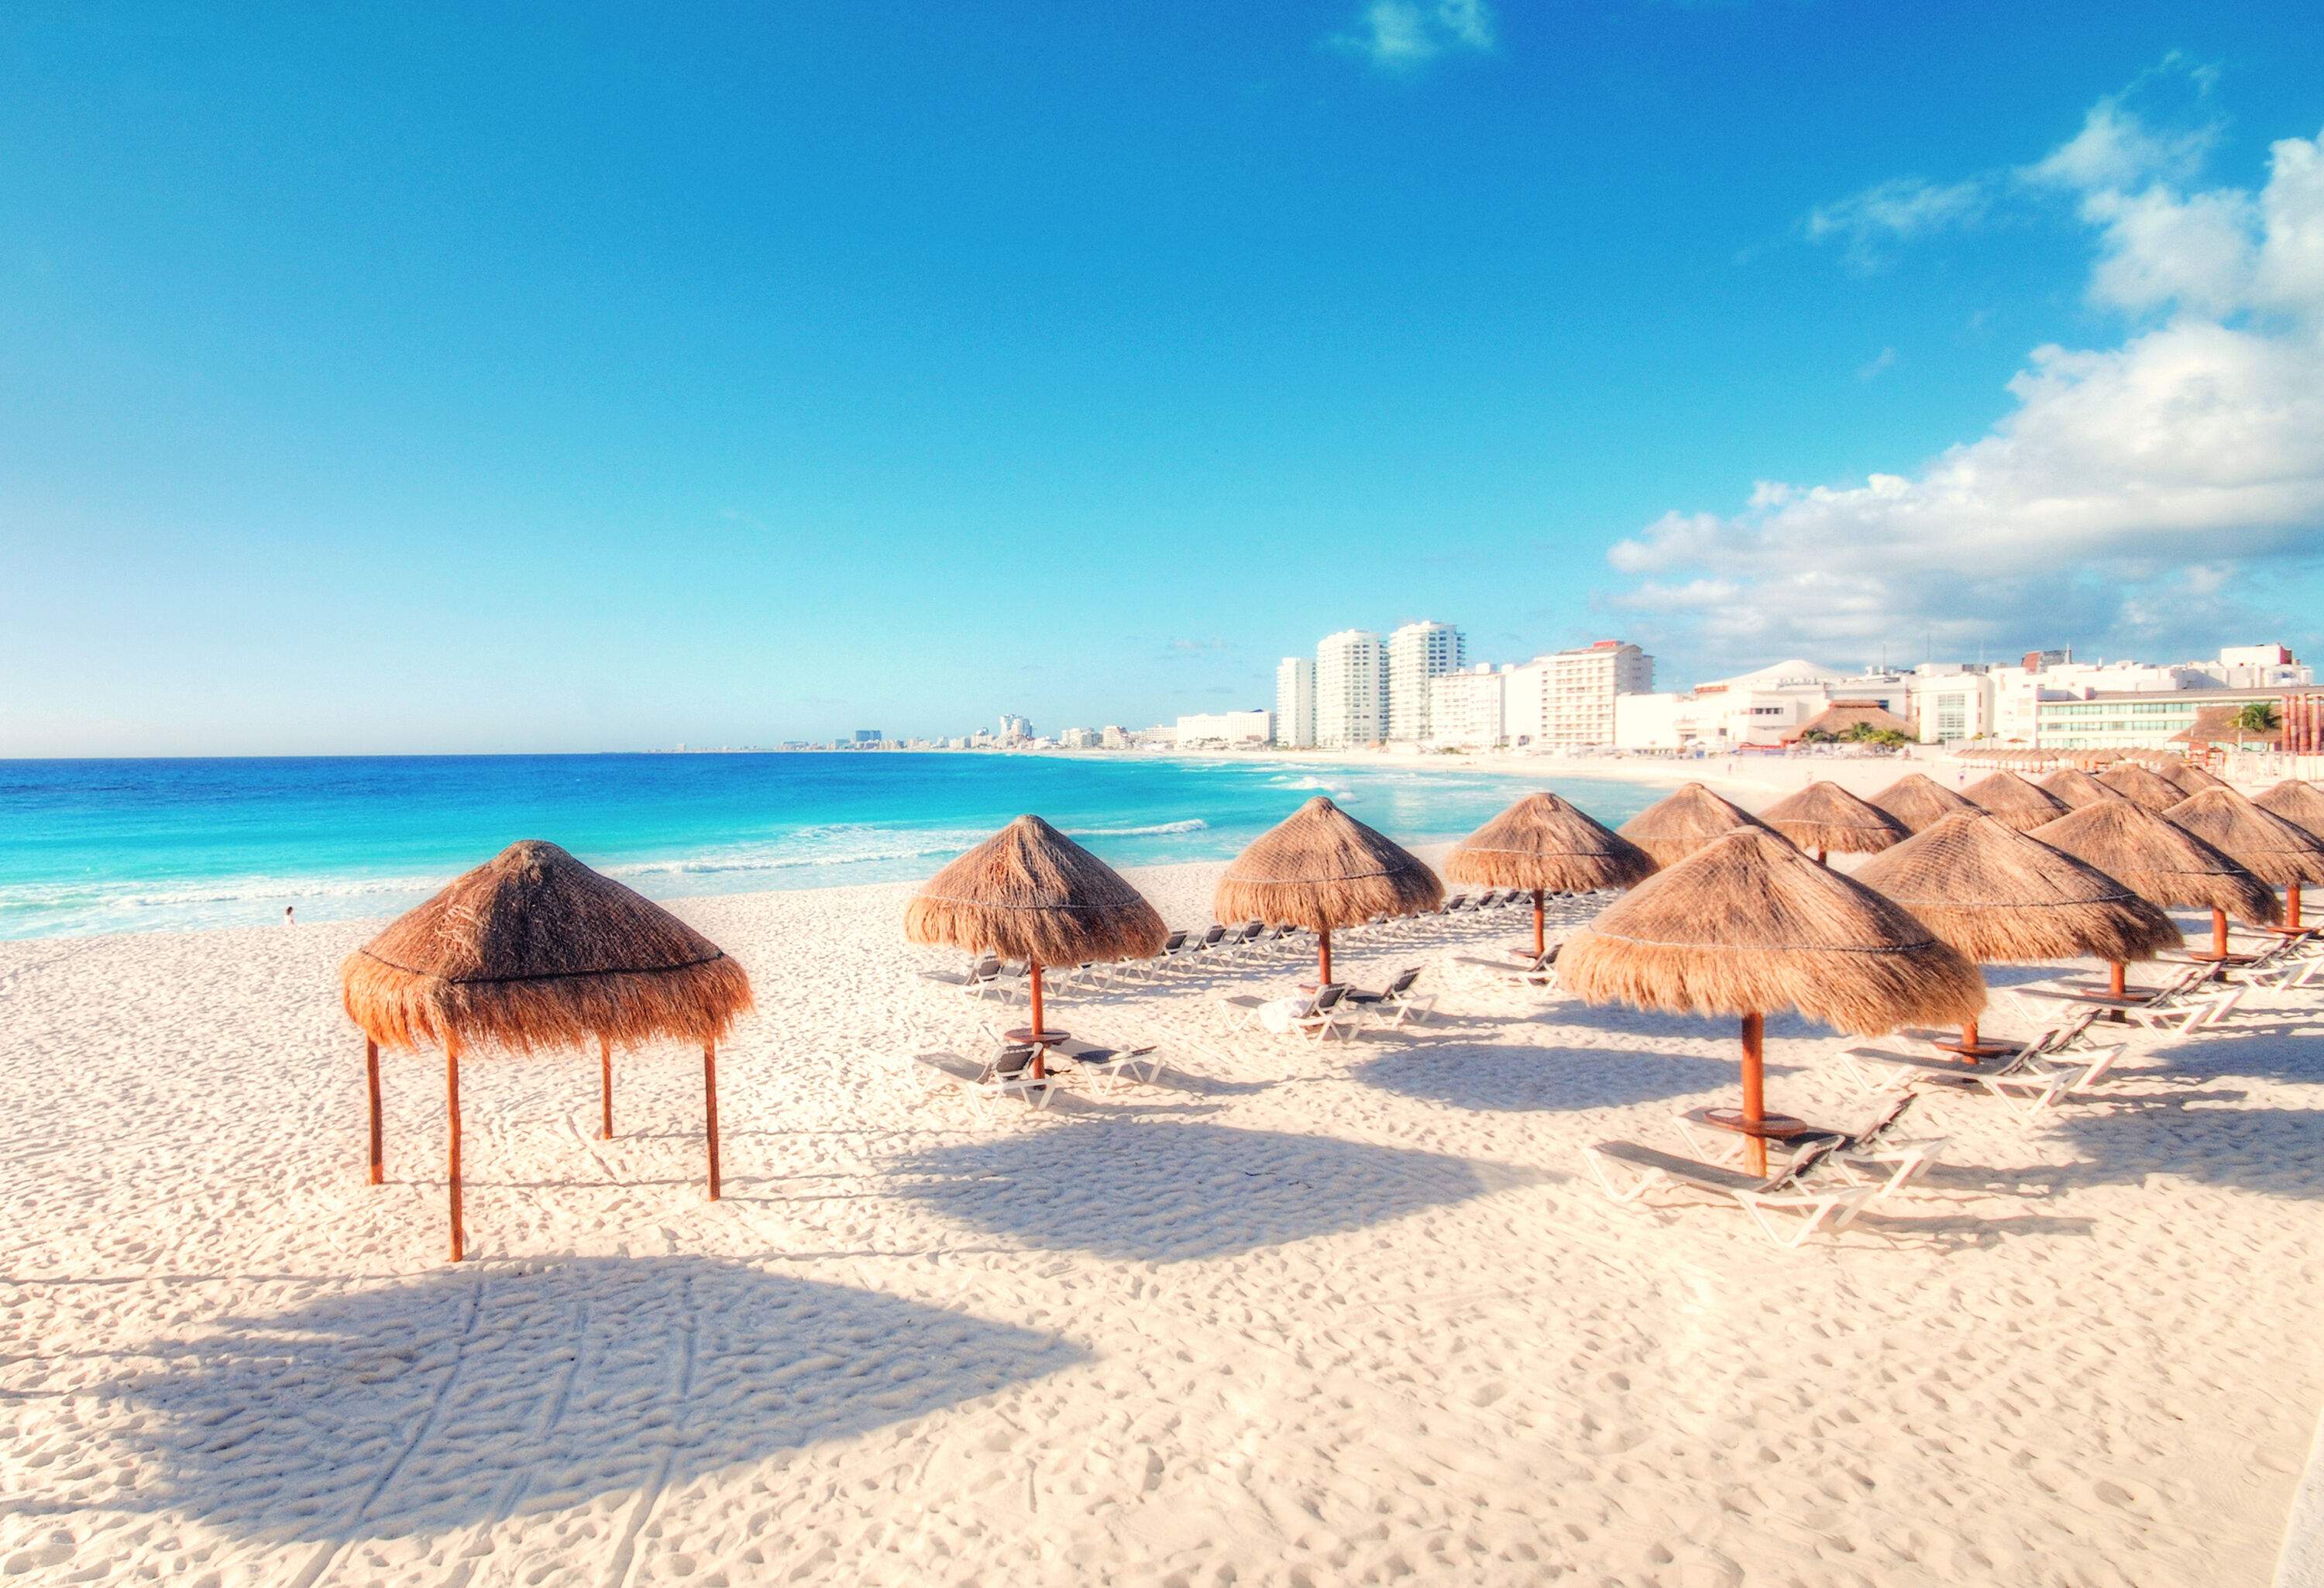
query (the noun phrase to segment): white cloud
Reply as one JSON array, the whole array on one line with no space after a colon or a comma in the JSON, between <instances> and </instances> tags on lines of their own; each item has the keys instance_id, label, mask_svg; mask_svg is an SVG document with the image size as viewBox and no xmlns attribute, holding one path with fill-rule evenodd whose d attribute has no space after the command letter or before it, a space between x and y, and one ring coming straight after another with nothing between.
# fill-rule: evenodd
<instances>
[{"instance_id":1,"label":"white cloud","mask_svg":"<svg viewBox=\"0 0 2324 1588\"><path fill-rule=\"evenodd\" d=\"M1417 66L1448 51L1489 52L1497 43L1496 16L1487 0L1371 0L1360 9L1348 29L1327 41L1334 46L1366 58L1383 69L1400 69Z\"/></svg>"},{"instance_id":2,"label":"white cloud","mask_svg":"<svg viewBox=\"0 0 2324 1588\"><path fill-rule=\"evenodd\" d=\"M1988 201L1986 183L1980 178L1939 185L1919 178L1899 178L1878 183L1811 212L1804 225L1807 236L1813 242L1837 242L1845 245L1851 262L1862 268L1874 268L1885 261L1886 246L1942 230L1971 226L1985 216Z\"/></svg>"},{"instance_id":3,"label":"white cloud","mask_svg":"<svg viewBox=\"0 0 2324 1588\"><path fill-rule=\"evenodd\" d=\"M1747 506L1730 514L1670 512L1609 552L1611 567L1643 579L1613 604L1664 623L1663 643L1738 663L1796 650L1845 660L1868 659L1885 641L1969 645L2045 637L2163 643L2265 600L2258 570L2272 558L2324 555L2324 137L2275 143L2263 190L2174 189L2163 173L2184 176L2185 143L2144 131L2116 99L2101 103L2078 137L2034 169L2076 175L2081 217L2098 230L2092 300L2152 319L2111 349L2037 348L2008 387L2016 407L1984 436L1952 447L1911 474L1877 474L1855 485L1756 485Z\"/></svg>"},{"instance_id":4,"label":"white cloud","mask_svg":"<svg viewBox=\"0 0 2324 1588\"><path fill-rule=\"evenodd\" d=\"M1856 373L1858 380L1868 383L1895 365L1899 358L1896 349L1892 346L1883 347L1879 354L1858 367Z\"/></svg>"}]
</instances>

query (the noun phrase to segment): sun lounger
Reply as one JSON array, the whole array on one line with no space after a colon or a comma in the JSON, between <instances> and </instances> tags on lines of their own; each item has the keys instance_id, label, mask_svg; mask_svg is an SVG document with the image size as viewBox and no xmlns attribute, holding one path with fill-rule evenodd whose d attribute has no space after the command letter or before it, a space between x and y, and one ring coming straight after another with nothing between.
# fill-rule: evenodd
<instances>
[{"instance_id":1,"label":"sun lounger","mask_svg":"<svg viewBox=\"0 0 2324 1588\"><path fill-rule=\"evenodd\" d=\"M1347 995L1348 1002L1362 1008L1395 1011L1391 1025L1401 1026L1407 1018L1424 1019L1434 1009L1434 994L1415 993L1414 987L1424 967L1415 966L1405 969L1385 988L1376 992L1351 989Z\"/></svg>"},{"instance_id":2,"label":"sun lounger","mask_svg":"<svg viewBox=\"0 0 2324 1588\"><path fill-rule=\"evenodd\" d=\"M1584 1149L1584 1157L1600 1186L1618 1203L1632 1204L1658 1187L1667 1186L1731 1200L1748 1213L1760 1230L1779 1247L1796 1249L1821 1228L1835 1234L1847 1227L1877 1192L1872 1185L1805 1185L1801 1177L1828 1156L1831 1149L1829 1139L1805 1149L1788 1167L1764 1179L1728 1168L1685 1158L1628 1142L1607 1141ZM1626 1185L1617 1179L1616 1164L1635 1177Z\"/></svg>"},{"instance_id":3,"label":"sun lounger","mask_svg":"<svg viewBox=\"0 0 2324 1588\"><path fill-rule=\"evenodd\" d=\"M1158 1075L1161 1066L1154 1044L1120 1049L1077 1042L1069 1042L1055 1051L1069 1061L1075 1075L1089 1074L1099 1085L1099 1090L1113 1090L1124 1078L1151 1083Z\"/></svg>"},{"instance_id":4,"label":"sun lounger","mask_svg":"<svg viewBox=\"0 0 2324 1588\"><path fill-rule=\"evenodd\" d=\"M1891 1080L1898 1071L1908 1072L1912 1083L1986 1094L2005 1102L2030 1121L2072 1094L2087 1091L2106 1076L2126 1048L2116 1043L2061 1063L2023 1051L2015 1059L1978 1066L1864 1048L1849 1048L1840 1056L1859 1085L1868 1092L1874 1089L1873 1079L1885 1066Z\"/></svg>"},{"instance_id":5,"label":"sun lounger","mask_svg":"<svg viewBox=\"0 0 2324 1588\"><path fill-rule=\"evenodd\" d=\"M1555 985L1554 965L1563 944L1553 944L1542 956L1520 958L1491 959L1475 956L1454 956L1449 963L1480 974L1486 979L1497 980L1506 983L1546 988Z\"/></svg>"},{"instance_id":6,"label":"sun lounger","mask_svg":"<svg viewBox=\"0 0 2324 1588\"><path fill-rule=\"evenodd\" d=\"M917 1060L955 1085L963 1085L985 1104L995 1104L1010 1097L1022 1097L1035 1111L1047 1108L1056 1083L1053 1076L1034 1077L1032 1071L1034 1049L1028 1046L1007 1045L981 1065L951 1053L919 1054Z\"/></svg>"},{"instance_id":7,"label":"sun lounger","mask_svg":"<svg viewBox=\"0 0 2324 1588\"><path fill-rule=\"evenodd\" d=\"M1851 1184L1872 1184L1876 1198L1885 1200L1921 1177L1950 1140L1942 1137L1905 1140L1896 1135L1899 1125L1919 1103L1919 1094L1907 1089L1898 1094L1888 1109L1875 1122L1858 1133L1812 1131L1785 1142L1769 1141L1770 1148L1789 1148L1793 1164L1810 1149L1821 1145L1829 1149L1815 1169L1829 1168ZM1702 1118L1710 1111L1698 1109L1681 1113L1676 1119L1679 1133L1699 1158L1729 1166L1738 1161L1749 1139L1738 1132L1716 1129Z\"/></svg>"}]
</instances>

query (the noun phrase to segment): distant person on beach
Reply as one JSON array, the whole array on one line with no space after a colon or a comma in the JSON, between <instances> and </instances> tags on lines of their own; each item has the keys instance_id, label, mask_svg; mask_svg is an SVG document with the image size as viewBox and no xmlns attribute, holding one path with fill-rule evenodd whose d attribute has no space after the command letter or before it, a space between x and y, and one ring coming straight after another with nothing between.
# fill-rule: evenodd
<instances>
[{"instance_id":1,"label":"distant person on beach","mask_svg":"<svg viewBox=\"0 0 2324 1588\"><path fill-rule=\"evenodd\" d=\"M295 925L295 906L286 905L283 916L283 922L286 927Z\"/></svg>"}]
</instances>

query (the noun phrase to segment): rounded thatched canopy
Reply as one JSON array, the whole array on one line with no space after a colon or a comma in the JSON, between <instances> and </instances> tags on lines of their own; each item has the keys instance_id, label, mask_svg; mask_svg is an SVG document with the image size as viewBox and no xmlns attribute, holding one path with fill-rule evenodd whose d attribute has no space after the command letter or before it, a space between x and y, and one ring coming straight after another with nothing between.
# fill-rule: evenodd
<instances>
[{"instance_id":1,"label":"rounded thatched canopy","mask_svg":"<svg viewBox=\"0 0 2324 1588\"><path fill-rule=\"evenodd\" d=\"M2157 905L2220 909L2246 920L2267 925L2277 919L2280 908L2274 893L2227 855L2171 821L2127 799L2116 798L2080 808L2031 834L2041 842L2083 860Z\"/></svg>"},{"instance_id":2,"label":"rounded thatched canopy","mask_svg":"<svg viewBox=\"0 0 2324 1588\"><path fill-rule=\"evenodd\" d=\"M2162 762L2154 769L2160 776L2190 796L2211 789L2231 787L2227 782L2205 770L2181 759L2172 759Z\"/></svg>"},{"instance_id":3,"label":"rounded thatched canopy","mask_svg":"<svg viewBox=\"0 0 2324 1588\"><path fill-rule=\"evenodd\" d=\"M1962 796L1973 805L2020 832L2028 831L2066 814L2070 808L2066 802L2012 772L1999 770L1963 789Z\"/></svg>"},{"instance_id":4,"label":"rounded thatched canopy","mask_svg":"<svg viewBox=\"0 0 2324 1588\"><path fill-rule=\"evenodd\" d=\"M2115 791L2095 776L2079 768L2069 766L2055 771L2043 780L2040 787L2070 810L2107 799L2118 797Z\"/></svg>"},{"instance_id":5,"label":"rounded thatched canopy","mask_svg":"<svg viewBox=\"0 0 2324 1588\"><path fill-rule=\"evenodd\" d=\"M2299 779L2287 779L2255 798L2254 804L2320 837L2324 837L2324 791Z\"/></svg>"},{"instance_id":6,"label":"rounded thatched canopy","mask_svg":"<svg viewBox=\"0 0 2324 1588\"><path fill-rule=\"evenodd\" d=\"M2038 963L2088 956L2116 963L2145 959L2181 943L2178 929L2159 908L2082 860L2049 847L1993 815L1957 813L1870 862L1855 873L1855 880L1901 904L1967 956L1980 963Z\"/></svg>"},{"instance_id":7,"label":"rounded thatched canopy","mask_svg":"<svg viewBox=\"0 0 2324 1588\"><path fill-rule=\"evenodd\" d=\"M1525 796L1462 841L1449 856L1445 871L1454 881L1471 885L1558 892L1581 892L1604 888L1623 889L1637 884L1655 871L1656 863L1646 852L1553 793L1538 792Z\"/></svg>"},{"instance_id":8,"label":"rounded thatched canopy","mask_svg":"<svg viewBox=\"0 0 2324 1588\"><path fill-rule=\"evenodd\" d=\"M1740 826L1764 829L1761 822L1699 782L1691 781L1625 822L1617 833L1643 850L1661 866L1671 866Z\"/></svg>"},{"instance_id":9,"label":"rounded thatched canopy","mask_svg":"<svg viewBox=\"0 0 2324 1588\"><path fill-rule=\"evenodd\" d=\"M1902 907L1806 856L1775 833L1755 827L1732 832L1638 887L1568 939L1557 965L1560 983L1591 1002L1621 1002L1646 1009L1683 1012L1745 1014L1792 1009L1845 1031L1875 1036L1907 1022L1951 1023L1971 1020L1985 1007L1986 992L1975 966Z\"/></svg>"},{"instance_id":10,"label":"rounded thatched canopy","mask_svg":"<svg viewBox=\"0 0 2324 1588\"><path fill-rule=\"evenodd\" d=\"M1898 844L1910 835L1904 826L1895 817L1829 780L1817 780L1761 812L1760 823L1780 833L1800 847L1835 853L1874 853Z\"/></svg>"},{"instance_id":11,"label":"rounded thatched canopy","mask_svg":"<svg viewBox=\"0 0 2324 1588\"><path fill-rule=\"evenodd\" d=\"M1325 797L1318 796L1250 844L1228 867L1214 893L1214 912L1221 920L1259 919L1272 925L1294 925L1320 932L1387 915L1406 914L1438 908L1444 897L1441 882L1421 861L1377 831L1348 816Z\"/></svg>"},{"instance_id":12,"label":"rounded thatched canopy","mask_svg":"<svg viewBox=\"0 0 2324 1588\"><path fill-rule=\"evenodd\" d=\"M945 866L922 886L906 908L905 928L908 940L1060 966L1148 956L1160 951L1168 933L1159 914L1119 872L1038 816L1025 814Z\"/></svg>"},{"instance_id":13,"label":"rounded thatched canopy","mask_svg":"<svg viewBox=\"0 0 2324 1588\"><path fill-rule=\"evenodd\" d=\"M2115 766L2098 780L2117 796L2157 813L2165 810L2186 797L2185 791L2151 770L2135 762L2125 762Z\"/></svg>"},{"instance_id":14,"label":"rounded thatched canopy","mask_svg":"<svg viewBox=\"0 0 2324 1588\"><path fill-rule=\"evenodd\" d=\"M2324 884L2324 838L2255 804L2225 785L2190 797L2163 814L2168 819L2224 853L2264 883L2278 886Z\"/></svg>"},{"instance_id":15,"label":"rounded thatched canopy","mask_svg":"<svg viewBox=\"0 0 2324 1588\"><path fill-rule=\"evenodd\" d=\"M1899 820L1910 832L1918 833L1949 815L1975 808L1959 793L1944 789L1923 773L1907 774L1871 798L1870 803Z\"/></svg>"},{"instance_id":16,"label":"rounded thatched canopy","mask_svg":"<svg viewBox=\"0 0 2324 1588\"><path fill-rule=\"evenodd\" d=\"M530 839L515 844L399 919L342 963L343 1000L348 1015L372 1039L391 1049L456 1042L461 1048L491 1046L522 1051L598 1041L626 1047L660 1037L716 1042L753 1002L746 974L715 945L650 900L589 868L554 844Z\"/></svg>"}]
</instances>

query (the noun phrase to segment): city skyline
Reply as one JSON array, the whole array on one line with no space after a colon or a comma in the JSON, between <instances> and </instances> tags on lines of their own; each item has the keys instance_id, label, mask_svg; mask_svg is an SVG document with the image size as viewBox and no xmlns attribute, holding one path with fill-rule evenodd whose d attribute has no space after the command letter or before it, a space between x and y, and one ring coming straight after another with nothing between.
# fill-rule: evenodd
<instances>
[{"instance_id":1,"label":"city skyline","mask_svg":"<svg viewBox=\"0 0 2324 1588\"><path fill-rule=\"evenodd\" d=\"M0 447L0 755L571 749L945 730L1015 694L1071 721L1264 699L1269 669L1354 611L1398 623L1459 611L1477 654L1513 656L1629 634L1680 681L1794 652L1857 662L2063 644L2118 654L2189 654L2220 632L2324 642L2324 102L2307 67L2313 10L2283 5L1817 14L1769 5L1628 7L1559 18L1480 1L1442 14L1333 0L1298 13L1222 6L1030 14L567 11L556 29L422 10L270 20L98 5L0 19L5 101Z\"/></svg>"}]
</instances>

